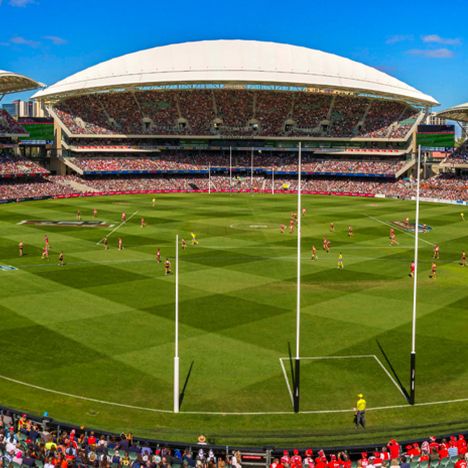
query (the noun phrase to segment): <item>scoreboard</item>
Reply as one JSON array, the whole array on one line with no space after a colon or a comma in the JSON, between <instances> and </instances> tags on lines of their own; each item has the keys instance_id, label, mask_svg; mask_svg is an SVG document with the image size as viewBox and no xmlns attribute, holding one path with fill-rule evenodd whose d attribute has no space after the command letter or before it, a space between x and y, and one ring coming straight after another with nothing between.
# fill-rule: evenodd
<instances>
[{"instance_id":1,"label":"scoreboard","mask_svg":"<svg viewBox=\"0 0 468 468\"><path fill-rule=\"evenodd\" d=\"M419 125L417 131L417 144L427 148L453 148L455 145L455 125Z\"/></svg>"}]
</instances>

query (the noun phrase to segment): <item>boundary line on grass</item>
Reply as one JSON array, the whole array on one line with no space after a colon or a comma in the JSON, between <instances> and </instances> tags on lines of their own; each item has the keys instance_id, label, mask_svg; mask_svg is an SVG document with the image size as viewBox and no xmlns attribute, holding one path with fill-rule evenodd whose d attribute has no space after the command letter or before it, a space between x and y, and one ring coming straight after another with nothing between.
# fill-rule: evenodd
<instances>
[{"instance_id":1,"label":"boundary line on grass","mask_svg":"<svg viewBox=\"0 0 468 468\"><path fill-rule=\"evenodd\" d=\"M67 397L106 405L138 410L157 413L173 414L173 410L158 409L103 400L73 394L52 389L21 381L4 375L0 375L0 379L12 382L13 383L42 391ZM293 411L248 412L198 411L181 411L180 414L205 415L223 415L243 416L258 415L295 415ZM437 401L416 403L413 407L433 406L446 404L468 402L468 397L458 399ZM333 410L319 410L301 411L300 414L322 414L345 413L352 413L355 409L337 409ZM391 409L411 408L410 404L401 404L399 405L392 405L376 407L368 407L365 411L377 411Z\"/></svg>"},{"instance_id":2,"label":"boundary line on grass","mask_svg":"<svg viewBox=\"0 0 468 468\"><path fill-rule=\"evenodd\" d=\"M398 390L402 395L407 402L406 396L398 384L385 367L378 357L374 354L368 354L366 355L359 355L337 356L324 356L300 357L300 360L332 360L351 359L370 358L375 360ZM289 395L290 395L291 401L293 401L293 395L291 389L284 366L283 361L289 359L285 357L279 358L285 379ZM332 412L339 412L346 411L348 410L330 410ZM329 410L325 410L323 411L328 412ZM301 411L305 413L307 411Z\"/></svg>"},{"instance_id":3,"label":"boundary line on grass","mask_svg":"<svg viewBox=\"0 0 468 468\"><path fill-rule=\"evenodd\" d=\"M109 237L122 226L125 224L131 219L138 213L138 210L135 211L135 212L130 215L128 219L126 219L123 221L118 225L108 234L106 236L96 243L96 245L98 245L103 241L105 237Z\"/></svg>"},{"instance_id":4,"label":"boundary line on grass","mask_svg":"<svg viewBox=\"0 0 468 468\"><path fill-rule=\"evenodd\" d=\"M416 236L410 232L404 230L384 221L372 216L367 216L368 218L380 223L388 226L397 230L414 238ZM419 236L419 240L428 244L432 246L436 245L435 244L420 237Z\"/></svg>"},{"instance_id":5,"label":"boundary line on grass","mask_svg":"<svg viewBox=\"0 0 468 468\"><path fill-rule=\"evenodd\" d=\"M290 395L291 403L294 407L294 400L292 391L290 385L286 370L283 363L282 358L279 358L280 363L285 380L287 387L289 395Z\"/></svg>"}]
</instances>

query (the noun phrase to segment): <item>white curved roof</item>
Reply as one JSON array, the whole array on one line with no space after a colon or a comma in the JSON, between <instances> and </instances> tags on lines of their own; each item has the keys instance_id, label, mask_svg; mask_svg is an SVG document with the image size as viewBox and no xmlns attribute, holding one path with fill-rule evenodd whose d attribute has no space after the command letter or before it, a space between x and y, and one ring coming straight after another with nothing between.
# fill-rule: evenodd
<instances>
[{"instance_id":1,"label":"white curved roof","mask_svg":"<svg viewBox=\"0 0 468 468\"><path fill-rule=\"evenodd\" d=\"M186 83L252 83L317 86L368 92L411 100L417 103L432 105L438 104L435 99L396 79L376 69L340 56L303 47L277 43L240 40L216 40L176 44L148 49L125 55L100 63L68 77L35 94L34 98L55 97L65 94L80 93L115 87Z\"/></svg>"},{"instance_id":2,"label":"white curved roof","mask_svg":"<svg viewBox=\"0 0 468 468\"><path fill-rule=\"evenodd\" d=\"M23 75L3 70L0 70L0 95L5 94L29 90L36 89L40 87L44 87L45 85Z\"/></svg>"},{"instance_id":3,"label":"white curved roof","mask_svg":"<svg viewBox=\"0 0 468 468\"><path fill-rule=\"evenodd\" d=\"M440 117L463 122L468 122L468 101L467 103L461 104L447 109L436 114Z\"/></svg>"}]
</instances>

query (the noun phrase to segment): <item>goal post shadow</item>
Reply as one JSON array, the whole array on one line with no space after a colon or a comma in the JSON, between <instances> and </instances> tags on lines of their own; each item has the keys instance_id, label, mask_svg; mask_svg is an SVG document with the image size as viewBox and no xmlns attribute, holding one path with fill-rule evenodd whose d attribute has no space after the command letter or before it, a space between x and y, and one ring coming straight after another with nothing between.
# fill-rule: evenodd
<instances>
[{"instance_id":1,"label":"goal post shadow","mask_svg":"<svg viewBox=\"0 0 468 468\"><path fill-rule=\"evenodd\" d=\"M377 355L373 354L365 354L361 355L350 355L328 356L304 356L299 358L300 361L309 361L332 360L359 359L369 359L376 363L383 372L387 378L403 397L406 403L408 403L408 396L406 390L400 386L399 382L392 375L384 365ZM280 357L279 359L280 365L285 382L288 394L290 398L292 406L294 407L294 394L293 390L295 387L295 383L294 368L292 362L293 359L291 355L287 357ZM286 368L285 361L289 360L291 367L291 378L292 382L290 382Z\"/></svg>"}]
</instances>

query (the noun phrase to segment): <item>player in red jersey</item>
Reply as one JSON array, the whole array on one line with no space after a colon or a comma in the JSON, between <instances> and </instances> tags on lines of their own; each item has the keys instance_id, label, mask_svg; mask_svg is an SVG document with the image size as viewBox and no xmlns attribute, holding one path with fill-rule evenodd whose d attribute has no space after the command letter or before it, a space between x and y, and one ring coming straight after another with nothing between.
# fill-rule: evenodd
<instances>
[{"instance_id":1,"label":"player in red jersey","mask_svg":"<svg viewBox=\"0 0 468 468\"><path fill-rule=\"evenodd\" d=\"M161 255L160 248L158 248L156 254L156 259L157 263L161 263Z\"/></svg>"},{"instance_id":2,"label":"player in red jersey","mask_svg":"<svg viewBox=\"0 0 468 468\"><path fill-rule=\"evenodd\" d=\"M283 234L284 234L285 230L285 226L286 225L282 224L280 226L280 233Z\"/></svg>"},{"instance_id":3,"label":"player in red jersey","mask_svg":"<svg viewBox=\"0 0 468 468\"><path fill-rule=\"evenodd\" d=\"M49 259L49 251L47 243L43 248L41 258L44 259Z\"/></svg>"},{"instance_id":4,"label":"player in red jersey","mask_svg":"<svg viewBox=\"0 0 468 468\"><path fill-rule=\"evenodd\" d=\"M24 245L23 241L20 241L18 245L19 251L19 256L22 257L24 253Z\"/></svg>"},{"instance_id":5,"label":"player in red jersey","mask_svg":"<svg viewBox=\"0 0 468 468\"><path fill-rule=\"evenodd\" d=\"M466 252L463 250L461 254L460 265L463 267L467 266L466 265Z\"/></svg>"},{"instance_id":6,"label":"player in red jersey","mask_svg":"<svg viewBox=\"0 0 468 468\"><path fill-rule=\"evenodd\" d=\"M140 222L140 228L144 228L146 226L144 217L141 217Z\"/></svg>"},{"instance_id":7,"label":"player in red jersey","mask_svg":"<svg viewBox=\"0 0 468 468\"><path fill-rule=\"evenodd\" d=\"M391 229L390 236L390 245L398 245L398 242L396 238L396 235L393 229Z\"/></svg>"},{"instance_id":8,"label":"player in red jersey","mask_svg":"<svg viewBox=\"0 0 468 468\"><path fill-rule=\"evenodd\" d=\"M123 242L122 238L119 237L118 240L118 250L121 251L123 250Z\"/></svg>"},{"instance_id":9,"label":"player in red jersey","mask_svg":"<svg viewBox=\"0 0 468 468\"><path fill-rule=\"evenodd\" d=\"M289 226L289 232L291 235L294 231L295 224L295 220L292 218L291 218Z\"/></svg>"},{"instance_id":10,"label":"player in red jersey","mask_svg":"<svg viewBox=\"0 0 468 468\"><path fill-rule=\"evenodd\" d=\"M438 244L436 244L434 245L433 254L433 259L439 259L440 257L440 248Z\"/></svg>"},{"instance_id":11,"label":"player in red jersey","mask_svg":"<svg viewBox=\"0 0 468 468\"><path fill-rule=\"evenodd\" d=\"M165 275L168 275L172 273L171 270L171 264L169 260L169 259L166 258L165 263L164 262Z\"/></svg>"},{"instance_id":12,"label":"player in red jersey","mask_svg":"<svg viewBox=\"0 0 468 468\"><path fill-rule=\"evenodd\" d=\"M121 221L124 222L126 221L126 213L124 210L121 214Z\"/></svg>"},{"instance_id":13,"label":"player in red jersey","mask_svg":"<svg viewBox=\"0 0 468 468\"><path fill-rule=\"evenodd\" d=\"M311 251L311 259L314 260L318 260L317 254L317 250L315 246L316 245L313 245Z\"/></svg>"},{"instance_id":14,"label":"player in red jersey","mask_svg":"<svg viewBox=\"0 0 468 468\"><path fill-rule=\"evenodd\" d=\"M352 237L353 235L353 229L351 225L349 226L348 227L348 237Z\"/></svg>"},{"instance_id":15,"label":"player in red jersey","mask_svg":"<svg viewBox=\"0 0 468 468\"><path fill-rule=\"evenodd\" d=\"M103 240L104 249L107 250L109 249L108 240L107 236L106 238L105 236Z\"/></svg>"},{"instance_id":16,"label":"player in red jersey","mask_svg":"<svg viewBox=\"0 0 468 468\"><path fill-rule=\"evenodd\" d=\"M437 276L437 264L434 262L432 262L431 269L431 273L429 277L432 279L435 279Z\"/></svg>"},{"instance_id":17,"label":"player in red jersey","mask_svg":"<svg viewBox=\"0 0 468 468\"><path fill-rule=\"evenodd\" d=\"M409 275L412 279L414 277L415 269L415 263L416 262L412 261L410 267L410 271Z\"/></svg>"},{"instance_id":18,"label":"player in red jersey","mask_svg":"<svg viewBox=\"0 0 468 468\"><path fill-rule=\"evenodd\" d=\"M187 243L184 238L183 240L182 238L181 242L181 246L183 250L186 250L187 244Z\"/></svg>"},{"instance_id":19,"label":"player in red jersey","mask_svg":"<svg viewBox=\"0 0 468 468\"><path fill-rule=\"evenodd\" d=\"M333 222L331 222L329 226L329 228L330 232L334 232L335 230L335 226Z\"/></svg>"},{"instance_id":20,"label":"player in red jersey","mask_svg":"<svg viewBox=\"0 0 468 468\"><path fill-rule=\"evenodd\" d=\"M302 208L302 215L305 216L307 212L307 210L304 206L304 208Z\"/></svg>"},{"instance_id":21,"label":"player in red jersey","mask_svg":"<svg viewBox=\"0 0 468 468\"><path fill-rule=\"evenodd\" d=\"M97 214L97 209L95 208L93 208L93 213L92 211L93 215L93 218L96 218Z\"/></svg>"},{"instance_id":22,"label":"player in red jersey","mask_svg":"<svg viewBox=\"0 0 468 468\"><path fill-rule=\"evenodd\" d=\"M44 237L44 242L46 246L49 246L49 239L47 234L45 234Z\"/></svg>"}]
</instances>

